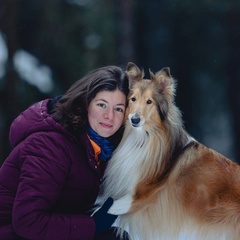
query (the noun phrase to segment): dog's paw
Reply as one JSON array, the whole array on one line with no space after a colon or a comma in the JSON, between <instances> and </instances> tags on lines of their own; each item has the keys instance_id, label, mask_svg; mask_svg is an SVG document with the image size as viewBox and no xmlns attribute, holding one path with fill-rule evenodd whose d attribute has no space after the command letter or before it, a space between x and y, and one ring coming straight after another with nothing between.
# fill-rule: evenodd
<instances>
[{"instance_id":1,"label":"dog's paw","mask_svg":"<svg viewBox=\"0 0 240 240\"><path fill-rule=\"evenodd\" d=\"M115 200L113 204L108 211L109 214L118 215L126 214L130 209L131 207L132 201L132 197L129 195L125 195L125 196L117 200Z\"/></svg>"}]
</instances>

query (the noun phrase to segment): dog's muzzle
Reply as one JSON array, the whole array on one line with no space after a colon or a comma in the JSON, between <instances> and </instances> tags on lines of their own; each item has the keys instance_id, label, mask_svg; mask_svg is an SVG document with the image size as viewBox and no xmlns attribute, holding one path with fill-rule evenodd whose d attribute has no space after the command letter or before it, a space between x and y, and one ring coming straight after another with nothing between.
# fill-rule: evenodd
<instances>
[{"instance_id":1,"label":"dog's muzzle","mask_svg":"<svg viewBox=\"0 0 240 240\"><path fill-rule=\"evenodd\" d=\"M131 117L130 121L133 127L139 127L139 124L141 120L139 115L140 114L136 113Z\"/></svg>"}]
</instances>

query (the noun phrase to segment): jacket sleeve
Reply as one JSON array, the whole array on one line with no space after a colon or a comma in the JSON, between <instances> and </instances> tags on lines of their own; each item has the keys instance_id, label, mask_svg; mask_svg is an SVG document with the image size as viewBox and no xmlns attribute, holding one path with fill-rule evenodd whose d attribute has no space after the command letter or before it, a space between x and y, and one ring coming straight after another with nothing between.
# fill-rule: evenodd
<instances>
[{"instance_id":1,"label":"jacket sleeve","mask_svg":"<svg viewBox=\"0 0 240 240\"><path fill-rule=\"evenodd\" d=\"M51 240L55 239L60 240L78 240L89 240L94 238L95 226L93 218L87 215L80 215L53 213L50 210L59 196L69 170L70 164L69 154L63 146L54 139L45 135L42 135L26 140L21 154L22 162L21 172L19 181L19 185L16 196L13 208L13 226L16 233L25 238L33 240Z\"/></svg>"}]
</instances>

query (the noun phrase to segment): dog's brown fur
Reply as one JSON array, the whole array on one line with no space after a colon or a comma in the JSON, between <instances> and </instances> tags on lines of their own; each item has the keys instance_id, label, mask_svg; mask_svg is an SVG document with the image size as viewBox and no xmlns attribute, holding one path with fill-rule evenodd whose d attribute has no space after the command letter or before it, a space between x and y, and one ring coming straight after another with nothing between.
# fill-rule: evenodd
<instances>
[{"instance_id":1,"label":"dog's brown fur","mask_svg":"<svg viewBox=\"0 0 240 240\"><path fill-rule=\"evenodd\" d=\"M127 71L130 81L130 87L129 102L126 114L125 132L122 140L109 163L106 173L105 192L106 197L111 196L115 201L109 213L119 214L118 226L128 231L133 239L147 240L186 239L212 240L218 239L235 240L240 239L240 168L237 164L193 139L184 130L180 113L174 102L175 82L171 76L169 68L165 68L154 74L150 72L151 80L144 79L144 73L134 63L128 63Z\"/></svg>"}]
</instances>

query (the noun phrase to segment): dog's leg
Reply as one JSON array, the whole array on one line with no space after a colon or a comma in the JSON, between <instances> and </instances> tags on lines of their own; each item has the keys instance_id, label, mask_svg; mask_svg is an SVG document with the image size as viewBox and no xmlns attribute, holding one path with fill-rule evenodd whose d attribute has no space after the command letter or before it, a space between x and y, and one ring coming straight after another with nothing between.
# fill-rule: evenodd
<instances>
[{"instance_id":1,"label":"dog's leg","mask_svg":"<svg viewBox=\"0 0 240 240\"><path fill-rule=\"evenodd\" d=\"M115 215L121 215L126 213L130 210L132 202L132 200L133 200L131 195L125 195L125 196L117 200L115 200L113 204L108 211L108 213Z\"/></svg>"}]
</instances>

